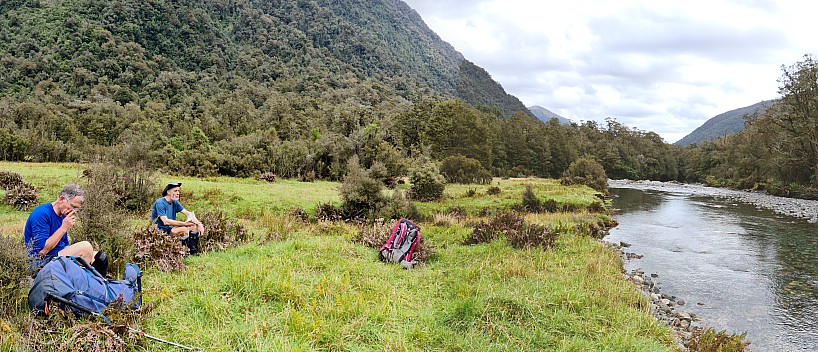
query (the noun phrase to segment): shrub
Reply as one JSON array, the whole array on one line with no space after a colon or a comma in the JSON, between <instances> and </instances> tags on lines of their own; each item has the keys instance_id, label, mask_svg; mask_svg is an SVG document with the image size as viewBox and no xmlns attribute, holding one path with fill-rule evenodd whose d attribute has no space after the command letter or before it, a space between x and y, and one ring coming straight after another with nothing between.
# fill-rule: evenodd
<instances>
[{"instance_id":1,"label":"shrub","mask_svg":"<svg viewBox=\"0 0 818 352\"><path fill-rule=\"evenodd\" d=\"M133 257L136 262L142 265L149 263L155 263L160 271L171 272L181 270L185 268L183 257L188 254L188 248L184 245L178 239L157 230L151 225L140 230L133 234L134 244L136 251Z\"/></svg>"},{"instance_id":2,"label":"shrub","mask_svg":"<svg viewBox=\"0 0 818 352\"><path fill-rule=\"evenodd\" d=\"M525 191L522 194L522 208L530 212L540 212L543 208L541 200L535 194L531 185L526 185Z\"/></svg>"},{"instance_id":3,"label":"shrub","mask_svg":"<svg viewBox=\"0 0 818 352\"><path fill-rule=\"evenodd\" d=\"M541 247L544 249L552 248L557 238L557 234L550 231L544 226L535 224L524 224L519 228L510 230L505 233L507 237L514 248L522 249L534 247Z\"/></svg>"},{"instance_id":4,"label":"shrub","mask_svg":"<svg viewBox=\"0 0 818 352\"><path fill-rule=\"evenodd\" d=\"M544 249L548 249L552 247L556 241L558 234L550 231L545 227L541 225L525 223L523 216L517 213L511 212L496 215L496 216L487 222L481 222L475 225L472 234L464 240L463 244L468 245L483 243L487 243L501 237L506 237L514 248L519 248L541 247Z\"/></svg>"},{"instance_id":5,"label":"shrub","mask_svg":"<svg viewBox=\"0 0 818 352\"><path fill-rule=\"evenodd\" d=\"M236 220L228 219L222 211L216 212L204 212L201 216L197 216L204 226L204 233L200 234L199 245L200 252L206 252L216 250L220 250L245 243L249 240L249 234L243 225L239 224Z\"/></svg>"},{"instance_id":6,"label":"shrub","mask_svg":"<svg viewBox=\"0 0 818 352\"><path fill-rule=\"evenodd\" d=\"M386 201L382 193L383 185L382 181L374 179L360 167L357 157L352 157L348 163L348 171L340 190L340 195L343 202L342 207L346 218L358 219L363 218L374 218L384 205Z\"/></svg>"},{"instance_id":7,"label":"shrub","mask_svg":"<svg viewBox=\"0 0 818 352\"><path fill-rule=\"evenodd\" d=\"M26 256L27 251L25 247L21 244L20 237L10 237L0 234L0 317L5 316L12 316L21 307L26 305L27 294L28 290L31 285L31 274Z\"/></svg>"},{"instance_id":8,"label":"shrub","mask_svg":"<svg viewBox=\"0 0 818 352\"><path fill-rule=\"evenodd\" d=\"M316 210L316 218L321 221L340 221L345 219L344 214L342 210L334 205L330 203L319 203Z\"/></svg>"},{"instance_id":9,"label":"shrub","mask_svg":"<svg viewBox=\"0 0 818 352\"><path fill-rule=\"evenodd\" d=\"M490 172L485 169L478 160L458 155L453 155L444 159L441 163L440 172L444 175L447 182L454 183L469 184L467 183L487 184L491 182L492 178Z\"/></svg>"},{"instance_id":10,"label":"shrub","mask_svg":"<svg viewBox=\"0 0 818 352\"><path fill-rule=\"evenodd\" d=\"M498 195L501 193L501 189L500 188L496 186L492 186L487 189L486 194L491 195Z\"/></svg>"},{"instance_id":11,"label":"shrub","mask_svg":"<svg viewBox=\"0 0 818 352\"><path fill-rule=\"evenodd\" d=\"M309 223L310 221L310 217L308 213L302 208L298 207L292 207L289 212L288 215L296 219L297 219L303 223Z\"/></svg>"},{"instance_id":12,"label":"shrub","mask_svg":"<svg viewBox=\"0 0 818 352\"><path fill-rule=\"evenodd\" d=\"M391 197L385 201L385 205L381 211L379 217L386 219L398 219L402 218L413 219L420 219L420 214L414 203L405 196L402 192L396 190L392 192Z\"/></svg>"},{"instance_id":13,"label":"shrub","mask_svg":"<svg viewBox=\"0 0 818 352\"><path fill-rule=\"evenodd\" d=\"M589 157L582 157L571 163L562 180L561 179L561 184L566 185L579 184L583 184L606 195L608 194L607 185L607 176L602 166L596 161Z\"/></svg>"},{"instance_id":14,"label":"shrub","mask_svg":"<svg viewBox=\"0 0 818 352\"><path fill-rule=\"evenodd\" d=\"M457 206L452 206L447 210L447 214L455 218L456 219L461 220L465 219L467 215L465 210L463 207Z\"/></svg>"},{"instance_id":15,"label":"shrub","mask_svg":"<svg viewBox=\"0 0 818 352\"><path fill-rule=\"evenodd\" d=\"M4 197L4 203L14 207L20 210L27 210L37 205L38 205L38 199L37 190L30 184L24 183L20 185L15 186L7 190Z\"/></svg>"},{"instance_id":16,"label":"shrub","mask_svg":"<svg viewBox=\"0 0 818 352\"><path fill-rule=\"evenodd\" d=\"M548 199L542 202L542 210L547 212L551 212L552 213L557 211L559 207L558 208L558 203L553 199Z\"/></svg>"},{"instance_id":17,"label":"shrub","mask_svg":"<svg viewBox=\"0 0 818 352\"><path fill-rule=\"evenodd\" d=\"M477 193L475 189L468 189L465 195L465 196L471 198L469 197L474 197Z\"/></svg>"},{"instance_id":18,"label":"shrub","mask_svg":"<svg viewBox=\"0 0 818 352\"><path fill-rule=\"evenodd\" d=\"M504 236L506 230L518 228L524 223L524 218L516 212L506 212L495 216L487 222L480 222L475 225L472 234L464 240L463 244L468 245L472 245L482 243L488 243L497 238Z\"/></svg>"},{"instance_id":19,"label":"shrub","mask_svg":"<svg viewBox=\"0 0 818 352\"><path fill-rule=\"evenodd\" d=\"M15 187L23 185L23 180L21 175L17 173L8 171L0 171L0 188L7 190L11 189Z\"/></svg>"},{"instance_id":20,"label":"shrub","mask_svg":"<svg viewBox=\"0 0 818 352\"><path fill-rule=\"evenodd\" d=\"M263 172L258 178L259 180L264 181L271 183L275 183L276 181L276 176L274 173L270 172Z\"/></svg>"},{"instance_id":21,"label":"shrub","mask_svg":"<svg viewBox=\"0 0 818 352\"><path fill-rule=\"evenodd\" d=\"M723 330L718 332L711 328L694 327L690 341L687 347L690 352L732 352L745 351L750 343L745 341L746 333L738 335L730 334Z\"/></svg>"},{"instance_id":22,"label":"shrub","mask_svg":"<svg viewBox=\"0 0 818 352\"><path fill-rule=\"evenodd\" d=\"M127 210L123 205L123 183L110 181L120 179L120 176L124 176L124 170L112 164L97 163L92 165L87 173L83 206L78 215L77 225L70 231L72 242L89 241L96 248L107 253L111 261L109 262L110 272L121 271L129 260L134 251L132 234L123 229L123 219L127 217ZM149 190L144 190L144 195L148 194ZM144 198L144 196L137 196L137 198Z\"/></svg>"},{"instance_id":23,"label":"shrub","mask_svg":"<svg viewBox=\"0 0 818 352\"><path fill-rule=\"evenodd\" d=\"M420 166L413 169L410 178L412 185L407 192L407 196L411 199L424 202L437 200L442 198L445 187L445 181L444 177L440 175L439 171L436 165L430 161Z\"/></svg>"}]
</instances>

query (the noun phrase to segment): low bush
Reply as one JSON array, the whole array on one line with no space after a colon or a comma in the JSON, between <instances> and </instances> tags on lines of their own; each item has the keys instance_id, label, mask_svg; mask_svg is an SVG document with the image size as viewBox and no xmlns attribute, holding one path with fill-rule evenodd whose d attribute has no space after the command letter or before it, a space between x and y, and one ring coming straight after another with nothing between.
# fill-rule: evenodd
<instances>
[{"instance_id":1,"label":"low bush","mask_svg":"<svg viewBox=\"0 0 818 352\"><path fill-rule=\"evenodd\" d=\"M537 213L541 211L543 207L541 200L535 194L531 185L527 185L522 195L522 208L529 212L533 212Z\"/></svg>"},{"instance_id":2,"label":"low bush","mask_svg":"<svg viewBox=\"0 0 818 352\"><path fill-rule=\"evenodd\" d=\"M412 185L407 192L407 196L411 199L423 202L438 200L442 198L445 187L445 179L440 173L436 165L430 161L413 169L410 178Z\"/></svg>"},{"instance_id":3,"label":"low bush","mask_svg":"<svg viewBox=\"0 0 818 352\"><path fill-rule=\"evenodd\" d=\"M369 172L362 169L358 163L357 157L352 157L348 164L348 170L340 189L340 196L343 202L342 206L344 213L347 218L356 219L375 218L384 205L386 200L382 193L384 187L382 181L369 176Z\"/></svg>"},{"instance_id":4,"label":"low bush","mask_svg":"<svg viewBox=\"0 0 818 352\"><path fill-rule=\"evenodd\" d=\"M123 220L129 216L127 210L123 205L126 200L123 190L127 181L111 181L121 179L126 171L112 164L97 163L91 165L86 173L86 181L83 187L85 193L83 206L78 215L77 223L70 233L72 242L88 241L97 249L105 252L111 260L109 264L110 272L121 272L126 264L134 253L132 234L123 228ZM146 195L150 190L143 190Z\"/></svg>"},{"instance_id":5,"label":"low bush","mask_svg":"<svg viewBox=\"0 0 818 352\"><path fill-rule=\"evenodd\" d=\"M181 243L179 239L166 234L157 230L151 225L140 230L133 234L134 244L136 251L133 257L136 262L143 266L150 263L154 263L160 271L169 272L178 271L185 268L183 257L187 255L189 251L187 247Z\"/></svg>"},{"instance_id":6,"label":"low bush","mask_svg":"<svg viewBox=\"0 0 818 352\"><path fill-rule=\"evenodd\" d=\"M486 222L480 222L473 226L473 233L463 241L463 245L471 245L483 243L488 243L500 237L505 236L505 232L511 229L515 229L521 227L524 223L524 218L519 214L515 212L507 212L498 214L488 221Z\"/></svg>"},{"instance_id":7,"label":"low bush","mask_svg":"<svg viewBox=\"0 0 818 352\"><path fill-rule=\"evenodd\" d=\"M310 217L308 213L302 208L298 207L292 207L288 213L289 215L290 216L296 219L305 224L310 222Z\"/></svg>"},{"instance_id":8,"label":"low bush","mask_svg":"<svg viewBox=\"0 0 818 352\"><path fill-rule=\"evenodd\" d=\"M495 186L492 186L487 189L486 194L491 195L498 195L501 193L501 189L499 187Z\"/></svg>"},{"instance_id":9,"label":"low bush","mask_svg":"<svg viewBox=\"0 0 818 352\"><path fill-rule=\"evenodd\" d=\"M515 248L521 249L535 247L541 247L544 249L548 249L552 247L556 241L558 234L541 225L526 223L522 215L514 212L500 213L486 222L481 222L474 225L472 234L464 240L463 244L467 245L471 245L483 243L488 243L498 238L504 237L508 239L511 245Z\"/></svg>"},{"instance_id":10,"label":"low bush","mask_svg":"<svg viewBox=\"0 0 818 352\"><path fill-rule=\"evenodd\" d=\"M727 333L725 330L717 331L711 328L694 327L692 334L691 339L687 347L690 352L738 352L748 350L749 342L745 341L746 333L738 335Z\"/></svg>"},{"instance_id":11,"label":"low bush","mask_svg":"<svg viewBox=\"0 0 818 352\"><path fill-rule=\"evenodd\" d=\"M274 173L270 172L263 172L258 178L259 180L268 182L269 183L275 183L276 181L276 176Z\"/></svg>"},{"instance_id":12,"label":"low bush","mask_svg":"<svg viewBox=\"0 0 818 352\"><path fill-rule=\"evenodd\" d=\"M468 184L472 183L481 184L487 184L491 182L492 178L491 173L484 168L478 160L458 155L454 155L446 158L441 162L440 172L444 175L447 182L452 183Z\"/></svg>"},{"instance_id":13,"label":"low bush","mask_svg":"<svg viewBox=\"0 0 818 352\"><path fill-rule=\"evenodd\" d=\"M330 203L319 203L316 209L316 218L320 221L341 221L345 219L343 210Z\"/></svg>"},{"instance_id":14,"label":"low bush","mask_svg":"<svg viewBox=\"0 0 818 352\"><path fill-rule=\"evenodd\" d=\"M414 219L420 219L420 213L414 203L405 196L402 192L395 190L390 197L386 199L384 207L381 209L379 217L383 219L394 219L396 220L401 218Z\"/></svg>"},{"instance_id":15,"label":"low bush","mask_svg":"<svg viewBox=\"0 0 818 352\"><path fill-rule=\"evenodd\" d=\"M8 171L0 171L0 189L8 190L18 186L22 186L24 182L21 175L17 173Z\"/></svg>"},{"instance_id":16,"label":"low bush","mask_svg":"<svg viewBox=\"0 0 818 352\"><path fill-rule=\"evenodd\" d=\"M559 206L555 199L546 199L546 200L542 202L542 209L543 211L552 213L557 211L559 208Z\"/></svg>"},{"instance_id":17,"label":"low bush","mask_svg":"<svg viewBox=\"0 0 818 352\"><path fill-rule=\"evenodd\" d=\"M216 212L205 212L197 218L204 224L204 233L200 234L199 247L200 252L205 252L224 249L246 243L249 239L249 234L243 225L238 223L236 220L227 218L221 210Z\"/></svg>"},{"instance_id":18,"label":"low bush","mask_svg":"<svg viewBox=\"0 0 818 352\"><path fill-rule=\"evenodd\" d=\"M603 167L596 161L589 157L584 157L578 159L570 164L569 168L565 172L561 181L562 185L582 184L587 186L604 194L608 195L607 182L607 176Z\"/></svg>"},{"instance_id":19,"label":"low bush","mask_svg":"<svg viewBox=\"0 0 818 352\"><path fill-rule=\"evenodd\" d=\"M38 205L38 196L36 188L30 184L24 183L6 190L4 198L4 203L21 210L28 210Z\"/></svg>"}]
</instances>

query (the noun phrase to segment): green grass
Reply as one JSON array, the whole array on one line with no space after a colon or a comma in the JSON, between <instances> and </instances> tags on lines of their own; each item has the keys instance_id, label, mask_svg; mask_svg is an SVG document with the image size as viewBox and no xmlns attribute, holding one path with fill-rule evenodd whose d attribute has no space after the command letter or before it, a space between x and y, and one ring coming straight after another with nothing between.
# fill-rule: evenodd
<instances>
[{"instance_id":1,"label":"green grass","mask_svg":"<svg viewBox=\"0 0 818 352\"><path fill-rule=\"evenodd\" d=\"M186 258L187 270L165 274L150 266L144 269L144 302L154 307L141 328L153 335L210 351L530 351L672 351L671 331L654 320L646 310L647 302L621 275L622 261L595 240L575 230L579 224L595 222L600 215L585 213L526 214L526 220L560 230L561 235L553 249L514 250L505 239L469 247L460 244L471 232L468 224L475 219L460 220L441 214L453 206L463 207L471 217L485 207L506 209L519 201L526 184L531 184L539 196L575 206L598 201L593 190L580 186L564 187L554 180L527 179L495 180L493 185L503 189L499 196L486 196L487 185L447 185L445 201L417 204L425 214L438 214L420 225L426 244L435 248L435 254L424 264L410 271L378 261L376 251L352 241L359 228L341 223L304 224L285 214L293 205L310 210L320 202L339 202L336 183L324 182L304 183L281 179L273 184L249 179L221 178L201 179L161 175L156 197L165 181L183 181L183 202L190 210L222 210L243 222L255 235L253 243L221 252L213 252ZM63 182L74 181L78 166L46 164L0 163L0 169L20 172L26 181L52 188L42 194L56 194ZM0 219L11 221L5 228L21 227L27 213L0 207ZM175 348L152 341L135 350L171 351ZM463 196L470 187L480 193L472 198ZM139 214L131 221L139 224Z\"/></svg>"}]
</instances>

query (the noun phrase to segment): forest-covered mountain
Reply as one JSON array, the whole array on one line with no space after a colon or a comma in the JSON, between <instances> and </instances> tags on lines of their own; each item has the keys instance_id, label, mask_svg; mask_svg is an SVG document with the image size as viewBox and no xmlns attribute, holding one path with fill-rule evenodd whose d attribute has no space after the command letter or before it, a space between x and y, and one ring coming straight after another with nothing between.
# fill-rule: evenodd
<instances>
[{"instance_id":1,"label":"forest-covered mountain","mask_svg":"<svg viewBox=\"0 0 818 352\"><path fill-rule=\"evenodd\" d=\"M3 62L0 96L13 97L26 96L42 89L59 88L70 98L110 98L122 103L162 99L171 106L184 103L180 96L195 92L205 99L225 94L238 88L269 89L281 92L345 95L344 89L364 90L361 95L395 94L411 101L423 95L458 98L474 106L487 105L500 110L505 117L526 109L519 100L507 94L485 71L467 60L426 26L418 14L400 0L363 1L359 0L188 1L180 2L165 0L133 1L70 0L64 1L15 0L0 3L0 57ZM369 104L365 96L360 103Z\"/></svg>"},{"instance_id":2,"label":"forest-covered mountain","mask_svg":"<svg viewBox=\"0 0 818 352\"><path fill-rule=\"evenodd\" d=\"M570 124L571 120L561 116L543 107L537 105L533 105L528 107L529 111L536 117L542 121L548 123L551 119L555 118L562 124Z\"/></svg>"},{"instance_id":3,"label":"forest-covered mountain","mask_svg":"<svg viewBox=\"0 0 818 352\"><path fill-rule=\"evenodd\" d=\"M711 141L718 138L741 131L745 126L745 116L758 115L763 115L766 111L774 102L774 100L767 100L745 107L729 111L718 115L710 119L685 137L674 143L674 145L685 146L699 143L705 141Z\"/></svg>"}]
</instances>

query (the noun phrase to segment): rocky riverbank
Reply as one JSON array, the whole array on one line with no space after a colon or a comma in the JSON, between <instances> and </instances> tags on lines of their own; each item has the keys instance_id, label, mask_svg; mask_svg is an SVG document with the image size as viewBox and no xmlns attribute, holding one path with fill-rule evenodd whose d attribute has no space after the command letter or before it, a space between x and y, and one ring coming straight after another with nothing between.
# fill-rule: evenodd
<instances>
[{"instance_id":1,"label":"rocky riverbank","mask_svg":"<svg viewBox=\"0 0 818 352\"><path fill-rule=\"evenodd\" d=\"M818 223L818 201L782 197L770 195L763 192L733 190L724 188L710 187L699 184L685 184L674 182L619 180L608 180L608 188L628 188L644 190L657 190L692 195L709 196L727 199L754 205L759 208L767 209L776 213L806 220L810 223Z\"/></svg>"},{"instance_id":2,"label":"rocky riverbank","mask_svg":"<svg viewBox=\"0 0 818 352\"><path fill-rule=\"evenodd\" d=\"M650 303L650 312L658 321L666 324L673 330L677 343L686 349L690 342L693 333L694 323L701 320L694 314L685 311L679 308L687 303L684 300L661 292L660 287L655 280L659 275L653 274L648 275L642 271L638 270L624 271L625 279L633 283L639 291L647 298ZM619 253L623 261L642 258L638 254L627 252L626 249L630 244L623 242L617 243L603 242L613 250Z\"/></svg>"}]
</instances>

